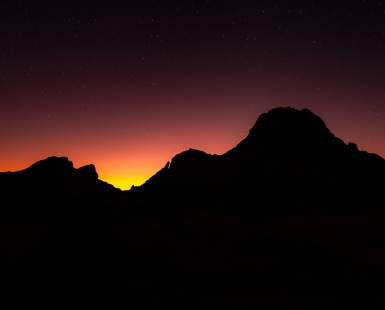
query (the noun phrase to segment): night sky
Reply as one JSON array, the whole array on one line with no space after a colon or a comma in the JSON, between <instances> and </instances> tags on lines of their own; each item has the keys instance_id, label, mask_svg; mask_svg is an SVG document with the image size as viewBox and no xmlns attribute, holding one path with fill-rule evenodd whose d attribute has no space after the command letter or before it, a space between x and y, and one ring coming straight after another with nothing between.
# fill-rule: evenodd
<instances>
[{"instance_id":1,"label":"night sky","mask_svg":"<svg viewBox=\"0 0 385 310\"><path fill-rule=\"evenodd\" d=\"M192 147L213 154L222 154L244 139L260 114L279 106L290 106L298 109L307 108L321 117L332 132L346 142L356 142L359 149L385 156L385 2L379 1L225 1L106 1L13 1L1 1L0 24L0 171L14 171L26 168L35 162L50 156L66 156L78 167L93 162L101 179L123 189L142 183L162 167L176 154Z\"/></svg>"}]
</instances>

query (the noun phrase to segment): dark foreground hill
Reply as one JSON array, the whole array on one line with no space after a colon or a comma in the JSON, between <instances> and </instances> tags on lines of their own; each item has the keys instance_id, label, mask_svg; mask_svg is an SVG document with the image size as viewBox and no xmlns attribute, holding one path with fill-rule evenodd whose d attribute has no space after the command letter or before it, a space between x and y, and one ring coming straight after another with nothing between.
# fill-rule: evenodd
<instances>
[{"instance_id":1,"label":"dark foreground hill","mask_svg":"<svg viewBox=\"0 0 385 310\"><path fill-rule=\"evenodd\" d=\"M92 164L75 170L67 158L48 158L20 172L0 173L0 309L255 309L385 309L385 250L384 161L381 157L361 151L352 143L346 144L331 134L321 119L309 111L279 108L260 116L248 137L227 153L217 156L192 149L177 155L141 187L123 193L100 181Z\"/></svg>"}]
</instances>

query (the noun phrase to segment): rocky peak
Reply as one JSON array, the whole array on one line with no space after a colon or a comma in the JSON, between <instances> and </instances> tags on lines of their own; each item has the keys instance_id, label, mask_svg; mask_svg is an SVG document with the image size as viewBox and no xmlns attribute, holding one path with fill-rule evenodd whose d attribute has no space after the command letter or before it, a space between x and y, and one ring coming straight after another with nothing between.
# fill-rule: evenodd
<instances>
[{"instance_id":1,"label":"rocky peak","mask_svg":"<svg viewBox=\"0 0 385 310\"><path fill-rule=\"evenodd\" d=\"M258 118L255 124L251 129L249 135L242 141L238 145L235 149L239 151L245 151L255 149L267 151L272 150L278 151L303 150L316 150L316 151L333 149L345 145L342 141L334 136L326 126L322 119L307 109L298 110L289 107L285 108L280 107L271 110L266 113L261 114Z\"/></svg>"},{"instance_id":2,"label":"rocky peak","mask_svg":"<svg viewBox=\"0 0 385 310\"><path fill-rule=\"evenodd\" d=\"M257 137L271 137L295 135L307 135L311 134L320 135L329 135L330 133L322 119L307 109L298 110L288 107L287 108L281 107L270 110L266 113L261 114L258 118L254 126L251 128L249 136L252 138Z\"/></svg>"}]
</instances>

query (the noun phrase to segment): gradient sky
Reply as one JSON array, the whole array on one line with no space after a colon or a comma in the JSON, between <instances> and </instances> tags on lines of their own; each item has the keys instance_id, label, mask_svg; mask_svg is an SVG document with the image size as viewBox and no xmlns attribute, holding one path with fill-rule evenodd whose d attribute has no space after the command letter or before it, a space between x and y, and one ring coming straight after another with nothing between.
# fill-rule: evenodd
<instances>
[{"instance_id":1,"label":"gradient sky","mask_svg":"<svg viewBox=\"0 0 385 310\"><path fill-rule=\"evenodd\" d=\"M359 149L385 156L385 2L377 1L206 1L199 1L56 1L2 1L0 17L0 171L14 171L23 169L35 162L50 156L66 156L78 167L93 162L101 179L123 189L142 183L162 167L176 154L190 148L199 149L209 153L222 154L244 139L260 114L279 106L309 109L321 117L332 132L346 142L355 142Z\"/></svg>"}]
</instances>

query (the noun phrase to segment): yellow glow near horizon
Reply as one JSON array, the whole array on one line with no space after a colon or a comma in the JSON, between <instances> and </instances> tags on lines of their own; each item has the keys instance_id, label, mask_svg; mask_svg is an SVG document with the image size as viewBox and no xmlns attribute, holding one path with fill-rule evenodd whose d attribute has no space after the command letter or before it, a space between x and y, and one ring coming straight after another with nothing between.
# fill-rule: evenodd
<instances>
[{"instance_id":1,"label":"yellow glow near horizon","mask_svg":"<svg viewBox=\"0 0 385 310\"><path fill-rule=\"evenodd\" d=\"M113 185L114 187L119 188L122 190L127 190L131 189L132 185L138 186L141 185L152 176L150 175L146 176L142 175L133 176L111 175L101 175L100 174L99 179Z\"/></svg>"}]
</instances>

